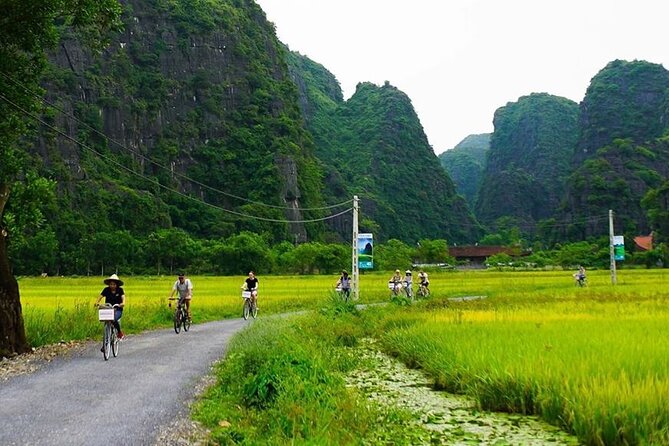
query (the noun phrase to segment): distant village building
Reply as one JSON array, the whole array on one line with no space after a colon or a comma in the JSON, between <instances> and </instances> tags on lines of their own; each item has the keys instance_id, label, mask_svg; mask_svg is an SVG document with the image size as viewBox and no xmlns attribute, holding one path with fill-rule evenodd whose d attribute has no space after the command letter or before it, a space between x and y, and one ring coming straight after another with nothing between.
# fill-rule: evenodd
<instances>
[{"instance_id":1,"label":"distant village building","mask_svg":"<svg viewBox=\"0 0 669 446\"><path fill-rule=\"evenodd\" d=\"M635 246L636 250L643 251L649 251L653 249L653 238L652 234L647 236L640 236L634 237Z\"/></svg>"},{"instance_id":2,"label":"distant village building","mask_svg":"<svg viewBox=\"0 0 669 446\"><path fill-rule=\"evenodd\" d=\"M485 268L488 257L503 253L512 256L526 255L526 253L521 253L519 248L500 246L455 246L449 247L449 255L453 257L459 262L466 262L470 268Z\"/></svg>"}]
</instances>

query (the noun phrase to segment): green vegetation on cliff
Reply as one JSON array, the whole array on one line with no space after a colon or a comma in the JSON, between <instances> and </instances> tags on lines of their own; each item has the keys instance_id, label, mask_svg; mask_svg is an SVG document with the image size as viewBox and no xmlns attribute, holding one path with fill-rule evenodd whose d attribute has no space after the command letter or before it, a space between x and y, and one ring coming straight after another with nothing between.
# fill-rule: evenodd
<instances>
[{"instance_id":1,"label":"green vegetation on cliff","mask_svg":"<svg viewBox=\"0 0 669 446\"><path fill-rule=\"evenodd\" d=\"M45 116L48 122L87 146L78 145L45 127L30 151L41 174L56 183L56 199L40 209L47 216L38 232L34 227L16 239L43 245L45 236L59 256L53 267L61 273L81 271L70 259L81 258L81 243L120 231L128 231L132 239L144 238L161 229L179 228L195 238L226 238L244 229L263 234L271 241L324 237L323 224L290 225L234 217L215 207L277 220L322 217L322 212L300 210L322 204L322 167L313 154L313 142L304 125L296 87L288 75L284 50L261 9L251 0L219 1L133 0L125 3L123 33L110 35L111 45L97 58L74 35L66 36L58 52L52 55L52 66L44 79L48 99L64 111L48 108ZM271 204L276 208L262 206L248 200Z\"/></svg>"},{"instance_id":2,"label":"green vegetation on cliff","mask_svg":"<svg viewBox=\"0 0 669 446\"><path fill-rule=\"evenodd\" d=\"M335 78L326 70L294 52L290 59L291 72L298 85L302 85L303 103L307 104L308 126L314 136L317 155L329 169L326 179L329 195L356 194L361 195L364 215L361 230L373 231L382 239L396 238L414 243L421 238L443 238L451 242L473 241L478 237L479 229L462 198L457 195L453 183L441 167L429 144L409 98L396 88L387 83L381 87L367 82L358 84L356 91L348 101L343 102Z\"/></svg>"},{"instance_id":3,"label":"green vegetation on cliff","mask_svg":"<svg viewBox=\"0 0 669 446\"><path fill-rule=\"evenodd\" d=\"M663 137L643 145L635 145L631 139L617 139L611 144L598 150L594 156L583 163L571 176L569 180L568 200L566 204L567 211L571 212L576 222L584 221L593 216L606 216L609 209L615 210L617 228L624 231L629 237L649 233L651 229L662 227L663 223L657 218L652 219L655 224L651 226L645 210L642 206L642 200L649 191L661 191L663 183L669 179L669 138ZM575 224L569 228L570 236L578 238L602 233L605 228L604 222L587 224ZM662 205L661 202L649 197L648 209ZM651 202L656 202L656 206L652 206Z\"/></svg>"},{"instance_id":4,"label":"green vegetation on cliff","mask_svg":"<svg viewBox=\"0 0 669 446\"><path fill-rule=\"evenodd\" d=\"M439 156L442 165L446 170L453 181L459 194L465 198L470 206L474 205L485 166L487 153L490 147L490 142L491 134L479 134L477 135L469 135L452 149L443 152Z\"/></svg>"},{"instance_id":5,"label":"green vegetation on cliff","mask_svg":"<svg viewBox=\"0 0 669 446\"><path fill-rule=\"evenodd\" d=\"M630 62L618 60L610 63L594 77L582 103L580 125L581 136L575 158L577 163L569 180L562 214L575 223L568 228L568 236L576 239L605 233L606 226L592 221L593 217L606 215L610 208L616 212L616 231L631 237L657 230L662 241L663 225L657 217L662 214L661 207L662 185L669 177L669 142L665 134L668 128L667 111L669 84L669 71L660 65L641 61ZM650 193L644 207L641 200Z\"/></svg>"},{"instance_id":6,"label":"green vegetation on cliff","mask_svg":"<svg viewBox=\"0 0 669 446\"><path fill-rule=\"evenodd\" d=\"M490 224L503 217L510 217L523 224L525 229L532 229L533 223L552 216L562 197L565 179L570 172L570 163L577 137L578 105L567 99L542 93L521 97L517 102L509 103L496 111L494 121L495 130L492 136L486 167L477 200L476 209L477 217L483 222Z\"/></svg>"},{"instance_id":7,"label":"green vegetation on cliff","mask_svg":"<svg viewBox=\"0 0 669 446\"><path fill-rule=\"evenodd\" d=\"M669 72L662 65L641 61L630 61L614 60L593 77L581 105L581 112L579 125L581 134L576 155L578 161L596 155L597 150L611 143L618 138L629 138L638 144L661 136L667 127L667 115L669 104L667 94L669 87Z\"/></svg>"}]
</instances>

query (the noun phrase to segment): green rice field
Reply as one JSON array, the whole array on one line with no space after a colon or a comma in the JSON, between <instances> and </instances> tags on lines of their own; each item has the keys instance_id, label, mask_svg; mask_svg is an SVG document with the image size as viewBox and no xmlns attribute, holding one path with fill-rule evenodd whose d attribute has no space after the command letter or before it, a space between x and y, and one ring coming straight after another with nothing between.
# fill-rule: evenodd
<instances>
[{"instance_id":1,"label":"green rice field","mask_svg":"<svg viewBox=\"0 0 669 446\"><path fill-rule=\"evenodd\" d=\"M407 364L424 369L435 381L436 387L473 396L482 408L489 410L534 414L575 434L585 443L597 445L630 444L669 444L669 298L666 271L623 271L616 286L611 286L609 273L590 274L590 287L580 288L558 282L555 274L494 274L482 276L482 281L475 285L462 278L456 288L464 294L488 293L488 299L465 302L434 300L409 311L386 313L376 328L387 352L394 354Z\"/></svg>"},{"instance_id":2,"label":"green rice field","mask_svg":"<svg viewBox=\"0 0 669 446\"><path fill-rule=\"evenodd\" d=\"M414 305L370 307L359 316L369 335L380 340L385 351L431 375L436 387L472 396L482 409L534 414L578 436L585 444L669 444L669 299L667 270L620 270L616 287L612 285L608 271L588 271L588 287L576 287L569 271L519 272L485 271L430 273L431 297ZM94 278L23 278L19 281L28 336L33 345L99 336L100 330L92 304L102 288L102 277ZM260 315L321 308L329 303L337 276L260 276ZM166 301L174 278L123 277L128 306L123 319L124 329L134 332L171 324L171 314ZM245 277L192 277L194 285L193 315L196 323L221 318L239 317L241 309L240 287ZM389 292L385 285L391 274L369 272L361 277L361 303L388 302ZM462 297L480 297L470 301L453 300Z\"/></svg>"}]
</instances>

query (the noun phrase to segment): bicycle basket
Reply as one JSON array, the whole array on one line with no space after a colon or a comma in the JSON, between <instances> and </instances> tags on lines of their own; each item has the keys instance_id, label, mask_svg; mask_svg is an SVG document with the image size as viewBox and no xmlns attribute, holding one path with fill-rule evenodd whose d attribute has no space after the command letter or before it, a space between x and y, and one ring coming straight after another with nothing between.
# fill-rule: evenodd
<instances>
[{"instance_id":1,"label":"bicycle basket","mask_svg":"<svg viewBox=\"0 0 669 446\"><path fill-rule=\"evenodd\" d=\"M113 321L114 319L114 312L115 312L113 308L103 308L105 309L100 309L98 310L99 314L99 321Z\"/></svg>"},{"instance_id":2,"label":"bicycle basket","mask_svg":"<svg viewBox=\"0 0 669 446\"><path fill-rule=\"evenodd\" d=\"M251 296L251 292L249 291L242 291L242 298L250 298Z\"/></svg>"}]
</instances>

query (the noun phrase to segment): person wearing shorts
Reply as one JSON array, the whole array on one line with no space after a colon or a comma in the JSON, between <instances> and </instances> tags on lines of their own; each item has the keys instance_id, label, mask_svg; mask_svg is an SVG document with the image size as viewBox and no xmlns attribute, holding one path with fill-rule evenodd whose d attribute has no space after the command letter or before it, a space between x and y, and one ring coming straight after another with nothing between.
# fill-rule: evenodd
<instances>
[{"instance_id":1,"label":"person wearing shorts","mask_svg":"<svg viewBox=\"0 0 669 446\"><path fill-rule=\"evenodd\" d=\"M170 298L174 296L174 294L178 292L180 302L185 303L186 308L189 320L192 321L190 306L192 295L193 286L191 280L185 277L183 273L178 273L178 279L174 284L170 296Z\"/></svg>"}]
</instances>

